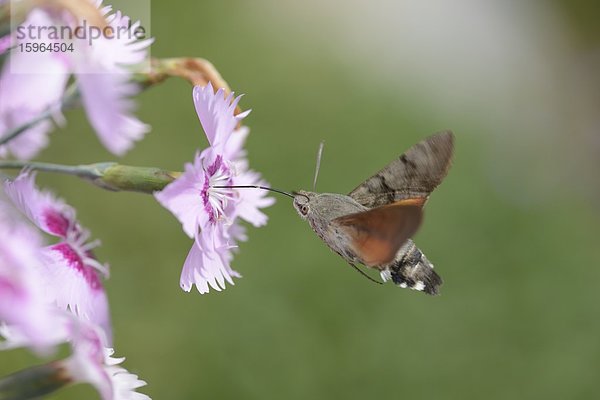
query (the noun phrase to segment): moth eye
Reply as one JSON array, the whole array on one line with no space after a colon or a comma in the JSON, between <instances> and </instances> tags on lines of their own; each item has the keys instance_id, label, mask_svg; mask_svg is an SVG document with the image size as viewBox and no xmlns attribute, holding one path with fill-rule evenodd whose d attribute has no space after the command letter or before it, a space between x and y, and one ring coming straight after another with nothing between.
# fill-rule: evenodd
<instances>
[{"instance_id":1,"label":"moth eye","mask_svg":"<svg viewBox=\"0 0 600 400\"><path fill-rule=\"evenodd\" d=\"M302 205L301 208L301 212L304 216L305 215L308 213L309 209L307 205Z\"/></svg>"}]
</instances>

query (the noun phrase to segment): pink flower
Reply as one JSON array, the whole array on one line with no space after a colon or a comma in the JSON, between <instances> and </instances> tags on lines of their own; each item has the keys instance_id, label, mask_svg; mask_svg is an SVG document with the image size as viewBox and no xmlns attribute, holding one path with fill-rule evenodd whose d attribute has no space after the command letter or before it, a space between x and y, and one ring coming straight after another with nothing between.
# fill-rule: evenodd
<instances>
[{"instance_id":1,"label":"pink flower","mask_svg":"<svg viewBox=\"0 0 600 400\"><path fill-rule=\"evenodd\" d=\"M31 120L50 109L60 121L60 102L70 75L74 73L82 103L89 120L103 145L114 154L122 155L151 128L133 116L134 104L131 99L139 90L138 86L131 82L132 70L146 58L152 39L138 41L133 33L140 25L139 21L130 25L130 19L119 12L110 15L111 7L104 7L101 11L106 17L108 25L113 28L113 32L122 32L111 39L101 37L88 43L88 39L75 39L72 44L75 52L21 52L18 47L11 51L0 77L0 138L13 129ZM48 144L47 133L53 128L49 120L35 125L4 146L0 146L0 156L5 156L10 152L17 158L30 159ZM49 45L58 42L48 36L48 27L55 26L59 28L68 26L74 29L81 21L74 21L71 15L47 11L43 9L34 9L22 26L43 27L46 37L36 38L35 43ZM32 38L24 38L16 44L32 42ZM122 33L126 27L129 34Z\"/></svg>"},{"instance_id":2,"label":"pink flower","mask_svg":"<svg viewBox=\"0 0 600 400\"><path fill-rule=\"evenodd\" d=\"M1 343L0 348L11 347L26 344L43 353L47 352L57 341L54 334L60 331L56 321L56 314L40 289L43 285L43 278L40 272L43 264L43 257L41 251L43 243L41 235L23 222L9 215L8 205L0 201L0 321L5 323L0 334L8 341Z\"/></svg>"},{"instance_id":3,"label":"pink flower","mask_svg":"<svg viewBox=\"0 0 600 400\"><path fill-rule=\"evenodd\" d=\"M11 130L29 122L48 109L55 108L56 117L60 118L58 107L59 101L62 96L68 77L68 67L65 62L54 54L49 52L37 53L20 52L15 49L5 63L0 75L0 139ZM0 146L0 156L4 157L11 153L19 159L29 159L33 157L48 144L47 134L53 128L51 120L45 120L30 128L4 146ZM35 26L49 26L53 25L52 19L42 10L33 10L29 15L26 23ZM39 73L15 73L19 71L31 71L32 67L36 69ZM6 38L11 39L7 34Z\"/></svg>"},{"instance_id":4,"label":"pink flower","mask_svg":"<svg viewBox=\"0 0 600 400\"><path fill-rule=\"evenodd\" d=\"M50 364L56 372L49 379L54 380L57 388L66 384L77 383L87 383L93 385L98 392L102 400L144 400L151 399L146 395L135 391L139 388L145 386L146 382L138 379L137 375L130 373L120 365L126 358L113 358L114 350L108 346L106 337L102 329L88 321L84 321L65 311L54 308L53 323L44 327L46 331L44 337L53 345L66 342L70 343L72 350L71 355L64 359L55 361ZM5 342L0 342L0 349L14 348L22 346L32 346L31 338L24 337L10 327L5 325L0 327L0 334L6 338ZM40 327L42 321L35 321ZM33 375L26 378L32 379Z\"/></svg>"},{"instance_id":5,"label":"pink flower","mask_svg":"<svg viewBox=\"0 0 600 400\"><path fill-rule=\"evenodd\" d=\"M108 266L97 261L92 253L92 249L98 245L98 241L89 242L90 232L81 227L75 217L75 210L48 192L38 190L35 186L35 173L22 173L13 181L5 181L4 186L5 193L15 206L41 230L62 240L58 243L41 249L42 262L39 268L43 277L46 296L61 308L70 310L81 318L91 321L101 326L110 338L111 331L107 297L99 275L108 275Z\"/></svg>"},{"instance_id":6,"label":"pink flower","mask_svg":"<svg viewBox=\"0 0 600 400\"><path fill-rule=\"evenodd\" d=\"M210 146L195 156L193 163L185 165L185 172L177 179L155 195L158 201L178 218L186 234L195 241L185 261L180 282L181 287L189 292L194 283L201 294L208 292L210 287L218 291L225 288L225 281L233 284L233 277L241 276L229 266L233 257L232 252L237 240L246 240L237 219L242 219L256 226L265 225L267 218L259 209L273 204L274 199L267 197L264 192L244 193L234 189L214 187L216 186L262 184L259 174L249 170L243 145L249 131L246 127L236 128L249 111L237 115L233 114L241 97L226 96L221 88L216 94L209 83L206 87L195 86L193 94L196 110Z\"/></svg>"},{"instance_id":7,"label":"pink flower","mask_svg":"<svg viewBox=\"0 0 600 400\"><path fill-rule=\"evenodd\" d=\"M192 246L184 263L180 282L182 289L189 292L194 283L200 293L209 293L209 286L215 290L220 291L225 288L225 280L234 286L233 277L237 278L241 278L240 274L232 269L229 265L233 257L231 251L235 238L230 238L227 227L222 224L218 224L212 229L206 229L205 233L198 236L197 240Z\"/></svg>"},{"instance_id":8,"label":"pink flower","mask_svg":"<svg viewBox=\"0 0 600 400\"><path fill-rule=\"evenodd\" d=\"M103 400L139 400L150 399L147 395L134 391L140 387L145 386L146 382L139 380L137 376L119 366L126 358L113 358L114 350L106 345L106 341L102 331L93 325L82 321L72 321L70 331L71 343L73 350L72 356L60 362L75 382L88 383L94 386Z\"/></svg>"},{"instance_id":9,"label":"pink flower","mask_svg":"<svg viewBox=\"0 0 600 400\"><path fill-rule=\"evenodd\" d=\"M131 81L131 67L141 63L147 58L147 49L154 39L137 41L134 35L121 34L111 39L101 37L95 40L90 47L84 39L77 43L86 56L76 61L74 67L81 96L89 121L96 131L101 142L108 150L117 155L122 155L132 147L134 142L141 139L150 129L149 125L144 124L131 114L135 107L131 97L137 94L139 90L138 86ZM125 29L129 32L134 32L140 25L139 21L132 23L129 17L125 16L119 11L109 15L113 8L109 6L102 9L102 13L106 15L108 25L113 28L114 32L119 32Z\"/></svg>"}]
</instances>

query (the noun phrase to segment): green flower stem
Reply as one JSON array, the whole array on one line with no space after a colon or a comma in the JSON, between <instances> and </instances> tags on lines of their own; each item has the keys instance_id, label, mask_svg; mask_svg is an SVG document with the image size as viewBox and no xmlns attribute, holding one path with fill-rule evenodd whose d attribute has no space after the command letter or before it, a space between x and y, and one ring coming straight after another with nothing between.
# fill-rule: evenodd
<instances>
[{"instance_id":1,"label":"green flower stem","mask_svg":"<svg viewBox=\"0 0 600 400\"><path fill-rule=\"evenodd\" d=\"M40 162L14 161L0 161L0 169L22 169L27 168L27 169L40 171L66 174L88 179L95 179L101 176L101 172L97 171L98 167L107 164L114 164L112 163L103 163L87 165L73 166L64 165Z\"/></svg>"},{"instance_id":2,"label":"green flower stem","mask_svg":"<svg viewBox=\"0 0 600 400\"><path fill-rule=\"evenodd\" d=\"M159 168L130 166L114 164L104 170L101 178L97 179L94 183L109 190L120 191L132 191L151 194L162 189L177 178L182 173L178 172L168 171Z\"/></svg>"},{"instance_id":3,"label":"green flower stem","mask_svg":"<svg viewBox=\"0 0 600 400\"><path fill-rule=\"evenodd\" d=\"M65 174L79 177L88 181L102 188L113 191L131 191L151 194L156 191L160 191L168 184L178 177L181 173L150 167L140 167L123 165L112 162L107 162L84 165L72 166L38 162L8 161L0 161L0 169L25 169Z\"/></svg>"},{"instance_id":4,"label":"green flower stem","mask_svg":"<svg viewBox=\"0 0 600 400\"><path fill-rule=\"evenodd\" d=\"M75 84L71 84L66 90L64 95L59 105L50 107L43 111L31 120L21 125L14 128L0 138L0 145L4 145L24 132L41 122L51 117L53 113L63 109L69 108L74 106L79 98L79 93Z\"/></svg>"},{"instance_id":5,"label":"green flower stem","mask_svg":"<svg viewBox=\"0 0 600 400\"><path fill-rule=\"evenodd\" d=\"M35 399L53 392L71 383L72 380L65 370L60 362L53 362L48 364L33 367L22 370L7 376L0 379L0 400L18 400Z\"/></svg>"}]
</instances>

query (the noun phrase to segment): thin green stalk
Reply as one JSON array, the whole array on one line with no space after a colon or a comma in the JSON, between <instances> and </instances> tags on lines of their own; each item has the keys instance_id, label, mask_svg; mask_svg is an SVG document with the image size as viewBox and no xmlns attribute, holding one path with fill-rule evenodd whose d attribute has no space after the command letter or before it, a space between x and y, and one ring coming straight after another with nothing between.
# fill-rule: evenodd
<instances>
[{"instance_id":1,"label":"thin green stalk","mask_svg":"<svg viewBox=\"0 0 600 400\"><path fill-rule=\"evenodd\" d=\"M97 171L97 167L91 168L93 166L100 165L98 164L86 165L72 166L40 162L14 161L0 161L0 169L26 169L49 172L64 174L76 176L86 179L95 179L101 176L101 172ZM101 163L104 164L115 164L113 163Z\"/></svg>"},{"instance_id":2,"label":"thin green stalk","mask_svg":"<svg viewBox=\"0 0 600 400\"><path fill-rule=\"evenodd\" d=\"M84 179L101 188L113 191L131 191L151 194L162 189L180 175L180 173L151 167L140 167L123 165L112 162L105 162L86 165L82 165L72 166L57 164L38 162L10 161L0 161L0 169L25 169L71 175Z\"/></svg>"}]
</instances>

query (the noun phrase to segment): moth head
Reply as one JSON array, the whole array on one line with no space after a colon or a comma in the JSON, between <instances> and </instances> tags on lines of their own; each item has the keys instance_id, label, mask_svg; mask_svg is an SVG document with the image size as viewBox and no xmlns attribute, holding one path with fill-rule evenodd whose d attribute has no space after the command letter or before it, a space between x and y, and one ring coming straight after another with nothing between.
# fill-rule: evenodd
<instances>
[{"instance_id":1,"label":"moth head","mask_svg":"<svg viewBox=\"0 0 600 400\"><path fill-rule=\"evenodd\" d=\"M311 201L315 194L315 193L304 191L293 192L294 196L293 203L294 207L302 219L307 219L311 211Z\"/></svg>"}]
</instances>

